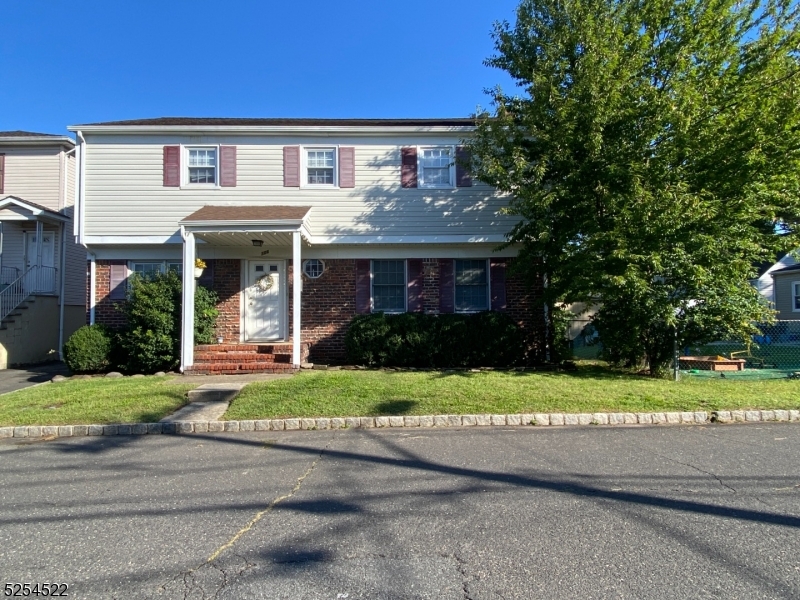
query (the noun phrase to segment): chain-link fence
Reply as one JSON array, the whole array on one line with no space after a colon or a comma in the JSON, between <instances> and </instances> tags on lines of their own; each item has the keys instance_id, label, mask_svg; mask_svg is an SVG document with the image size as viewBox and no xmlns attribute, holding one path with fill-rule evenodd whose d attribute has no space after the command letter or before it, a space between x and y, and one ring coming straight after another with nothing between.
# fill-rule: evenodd
<instances>
[{"instance_id":1,"label":"chain-link fence","mask_svg":"<svg viewBox=\"0 0 800 600\"><path fill-rule=\"evenodd\" d=\"M785 320L756 326L759 332L746 342L738 341L719 341L699 346L681 348L679 364L682 374L693 377L722 378L740 380L783 378L800 378L800 320ZM568 322L566 333L570 350L575 360L598 359L603 347L602 342L590 319L576 319Z\"/></svg>"}]
</instances>

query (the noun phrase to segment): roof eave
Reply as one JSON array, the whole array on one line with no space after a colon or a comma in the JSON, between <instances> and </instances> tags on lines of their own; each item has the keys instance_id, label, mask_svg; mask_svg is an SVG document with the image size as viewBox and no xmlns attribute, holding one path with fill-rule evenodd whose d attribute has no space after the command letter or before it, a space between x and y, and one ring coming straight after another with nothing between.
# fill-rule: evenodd
<instances>
[{"instance_id":1,"label":"roof eave","mask_svg":"<svg viewBox=\"0 0 800 600\"><path fill-rule=\"evenodd\" d=\"M275 219L273 220L182 220L180 224L190 227L246 227L261 228L271 226L295 226L300 227L303 223L303 219Z\"/></svg>"},{"instance_id":2,"label":"roof eave","mask_svg":"<svg viewBox=\"0 0 800 600\"><path fill-rule=\"evenodd\" d=\"M233 126L223 125L204 126L190 125L143 125L121 126L90 125L84 126L74 125L66 127L69 131L110 135L115 134L155 134L174 133L185 134L219 134L260 135L292 133L301 135L340 134L371 135L383 135L389 133L434 134L464 134L473 132L476 127L463 125L441 126L367 126L311 125L255 126L237 125Z\"/></svg>"},{"instance_id":3,"label":"roof eave","mask_svg":"<svg viewBox=\"0 0 800 600\"><path fill-rule=\"evenodd\" d=\"M0 136L0 145L9 146L9 145L20 146L64 146L75 147L75 141L71 138L65 136L51 137L53 136L41 137L37 137L31 136L27 137L5 136Z\"/></svg>"}]
</instances>

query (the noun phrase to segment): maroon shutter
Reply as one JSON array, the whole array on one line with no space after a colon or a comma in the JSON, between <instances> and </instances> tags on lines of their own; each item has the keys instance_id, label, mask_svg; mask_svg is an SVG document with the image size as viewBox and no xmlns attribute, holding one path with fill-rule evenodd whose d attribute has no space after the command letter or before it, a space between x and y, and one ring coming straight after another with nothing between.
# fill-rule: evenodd
<instances>
[{"instance_id":1,"label":"maroon shutter","mask_svg":"<svg viewBox=\"0 0 800 600\"><path fill-rule=\"evenodd\" d=\"M401 163L401 184L403 188L417 188L417 149L414 147L407 147L401 149L402 158Z\"/></svg>"},{"instance_id":2,"label":"maroon shutter","mask_svg":"<svg viewBox=\"0 0 800 600\"><path fill-rule=\"evenodd\" d=\"M283 148L284 170L284 187L300 187L300 146L286 146Z\"/></svg>"},{"instance_id":3,"label":"maroon shutter","mask_svg":"<svg viewBox=\"0 0 800 600\"><path fill-rule=\"evenodd\" d=\"M356 260L356 295L355 302L356 312L360 314L369 313L371 308L370 260Z\"/></svg>"},{"instance_id":4,"label":"maroon shutter","mask_svg":"<svg viewBox=\"0 0 800 600\"><path fill-rule=\"evenodd\" d=\"M236 146L220 146L220 187L236 187L237 183L237 150Z\"/></svg>"},{"instance_id":5,"label":"maroon shutter","mask_svg":"<svg viewBox=\"0 0 800 600\"><path fill-rule=\"evenodd\" d=\"M440 275L440 288L439 292L440 302L440 313L453 313L455 308L455 291L454 262L452 259L439 259Z\"/></svg>"},{"instance_id":6,"label":"maroon shutter","mask_svg":"<svg viewBox=\"0 0 800 600\"><path fill-rule=\"evenodd\" d=\"M423 312L423 261L420 259L409 259L407 262L407 312Z\"/></svg>"},{"instance_id":7,"label":"maroon shutter","mask_svg":"<svg viewBox=\"0 0 800 600\"><path fill-rule=\"evenodd\" d=\"M180 173L180 146L164 146L163 151L163 187L180 187L181 180Z\"/></svg>"},{"instance_id":8,"label":"maroon shutter","mask_svg":"<svg viewBox=\"0 0 800 600\"><path fill-rule=\"evenodd\" d=\"M5 171L5 155L0 153L0 194L4 193Z\"/></svg>"},{"instance_id":9,"label":"maroon shutter","mask_svg":"<svg viewBox=\"0 0 800 600\"><path fill-rule=\"evenodd\" d=\"M506 265L504 260L496 259L490 259L490 279L491 301L491 310L498 311L505 311L507 307L506 302L506 287L505 283L506 277Z\"/></svg>"},{"instance_id":10,"label":"maroon shutter","mask_svg":"<svg viewBox=\"0 0 800 600\"><path fill-rule=\"evenodd\" d=\"M355 147L339 147L339 188L355 188Z\"/></svg>"},{"instance_id":11,"label":"maroon shutter","mask_svg":"<svg viewBox=\"0 0 800 600\"><path fill-rule=\"evenodd\" d=\"M109 298L113 300L121 300L126 298L126 289L127 269L127 265L110 265L110 285Z\"/></svg>"},{"instance_id":12,"label":"maroon shutter","mask_svg":"<svg viewBox=\"0 0 800 600\"><path fill-rule=\"evenodd\" d=\"M459 146L456 150L456 183L457 187L472 187L472 179L469 170L470 158L471 156L468 150L464 147Z\"/></svg>"}]
</instances>

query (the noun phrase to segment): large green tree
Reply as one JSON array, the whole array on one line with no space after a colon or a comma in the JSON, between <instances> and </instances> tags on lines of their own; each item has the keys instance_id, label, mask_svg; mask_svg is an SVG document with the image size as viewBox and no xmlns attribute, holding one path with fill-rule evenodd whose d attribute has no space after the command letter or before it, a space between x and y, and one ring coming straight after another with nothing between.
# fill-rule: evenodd
<instances>
[{"instance_id":1,"label":"large green tree","mask_svg":"<svg viewBox=\"0 0 800 600\"><path fill-rule=\"evenodd\" d=\"M797 0L522 0L514 22L494 25L496 54L486 64L508 71L519 87L514 95L491 89L492 110L479 112L476 135L470 140L475 176L509 195L509 212L521 218L507 238L522 249L519 263L532 278L546 277L545 301L551 310L560 303L602 300L595 323L613 359L634 362L645 359L654 374L663 374L668 367L676 328L682 345L751 333L752 323L769 319L771 312L748 283L756 263L773 258L776 251L797 247L800 218L800 68Z\"/></svg>"}]
</instances>

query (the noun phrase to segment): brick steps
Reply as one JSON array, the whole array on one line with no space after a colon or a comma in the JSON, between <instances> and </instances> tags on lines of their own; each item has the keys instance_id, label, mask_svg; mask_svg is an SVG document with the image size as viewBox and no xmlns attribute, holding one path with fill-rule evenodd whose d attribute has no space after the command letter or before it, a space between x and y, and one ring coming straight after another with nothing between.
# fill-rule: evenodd
<instances>
[{"instance_id":1,"label":"brick steps","mask_svg":"<svg viewBox=\"0 0 800 600\"><path fill-rule=\"evenodd\" d=\"M195 347L194 365L186 370L186 375L217 374L231 374L229 375L260 373L291 373L296 371L291 363L292 357L292 343L277 343L275 344L230 344L200 345Z\"/></svg>"}]
</instances>

